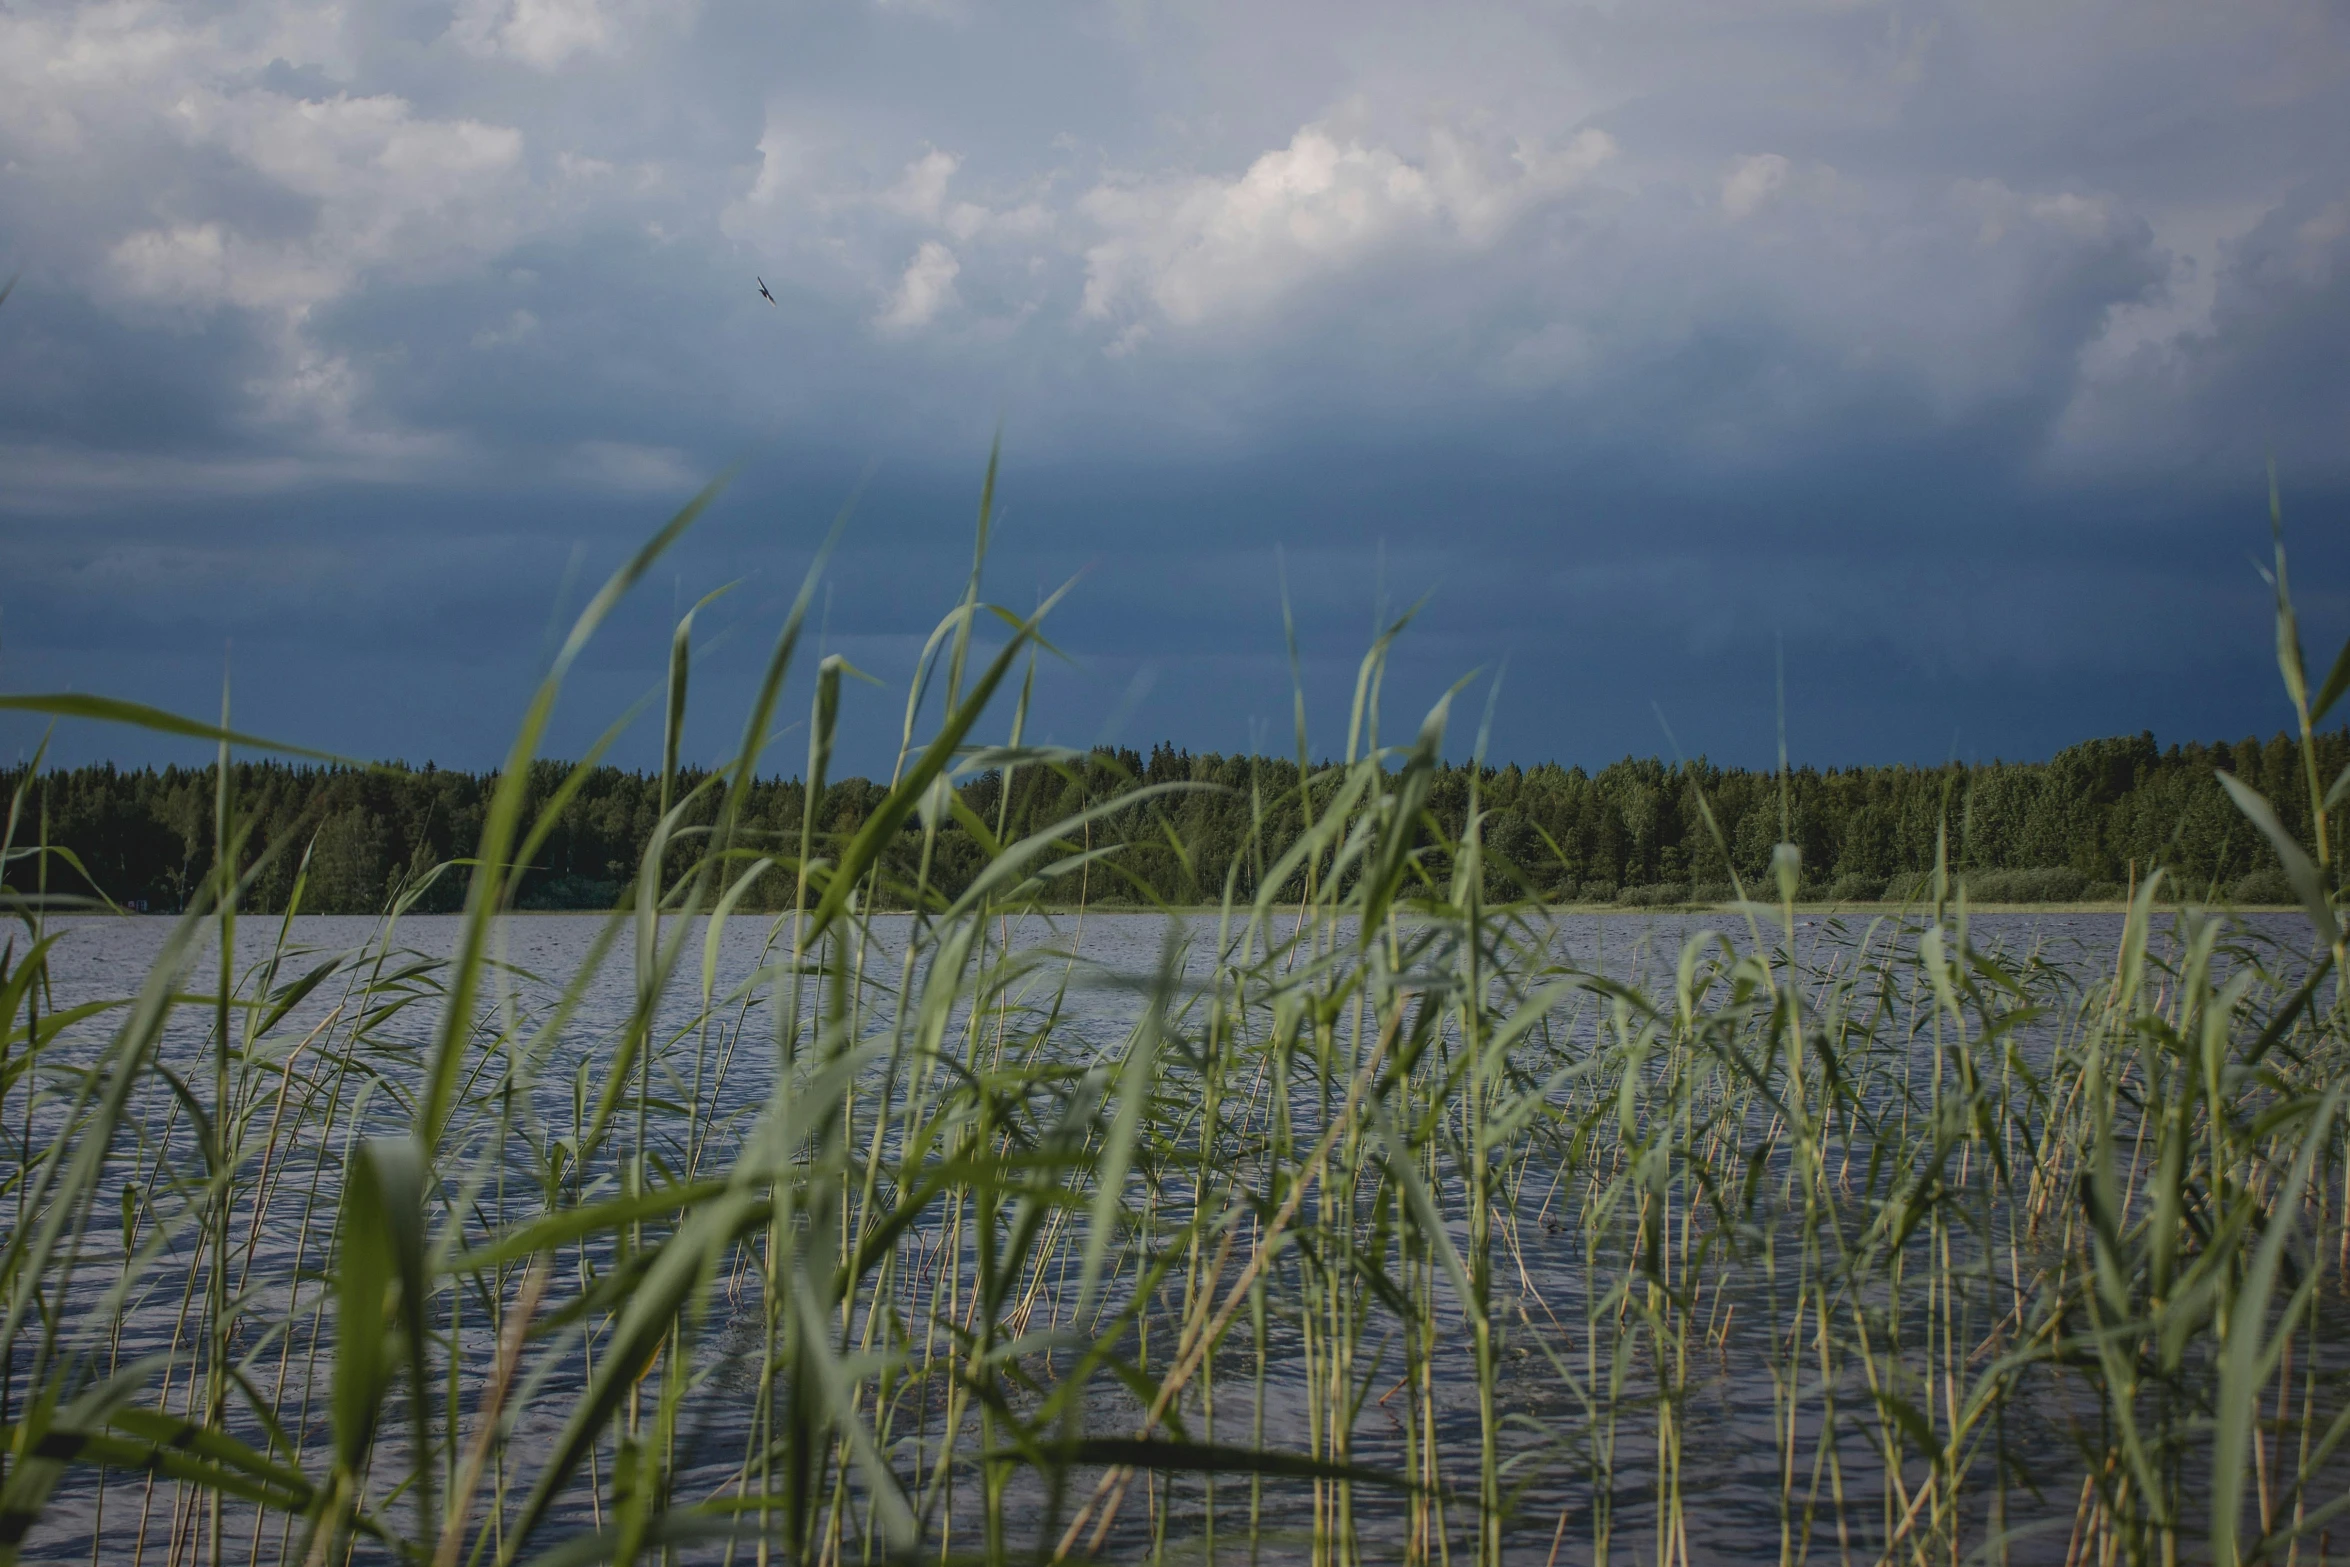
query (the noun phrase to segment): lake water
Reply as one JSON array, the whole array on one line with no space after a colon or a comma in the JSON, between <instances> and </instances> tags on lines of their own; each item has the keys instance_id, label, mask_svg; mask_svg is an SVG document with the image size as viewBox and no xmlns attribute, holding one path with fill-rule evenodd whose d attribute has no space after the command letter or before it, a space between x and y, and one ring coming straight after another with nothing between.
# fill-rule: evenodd
<instances>
[{"instance_id":1,"label":"lake water","mask_svg":"<svg viewBox=\"0 0 2350 1567\"><path fill-rule=\"evenodd\" d=\"M1583 1364L1589 1288L1575 1234L1547 1229L1531 1182L1498 1305L1511 1333L1504 1402L1515 1423L1511 1559L1591 1561L1595 1492L1583 1410L1549 1358ZM1733 1308L1688 1399L1684 1480L1691 1561L1778 1561L1782 1489L1772 1384L1755 1366L1770 1347L1741 1325ZM1065 1033L1072 1049L1112 1046L1132 1025L1173 941L1195 975L1211 963L1215 920L1097 913L1018 925L1011 945L1055 947L1073 964ZM715 1493L739 1466L755 1382L756 1291L728 1294L734 1315L708 1334L710 1376L693 1401L678 1476L681 1500ZM1691 936L1720 930L1743 946L1746 926L1733 914L1562 915L1556 949L1560 960L1627 982L1669 992L1676 957ZM135 1477L115 1480L98 1540L95 1489L76 1480L62 1492L28 1550L38 1560L110 1560L144 1533L161 1561L174 1554L168 1503ZM58 1008L134 994L164 947L168 919L69 920L51 962ZM575 1113L570 1094L597 1092L599 1056L631 1011L635 985L625 943L599 969L540 1074L538 1113L552 1125ZM315 1175L288 1179L249 1242L246 1276L264 1281L263 1321L284 1312L297 1261L311 1270L332 1211L334 1168L322 1155ZM1975 916L1974 943L2011 954L2031 953L2086 977L2108 971L2123 922L2120 914L2056 912ZM600 922L572 916L517 916L501 923L498 946L516 1008L537 1009L587 960ZM2013 1560L2062 1560L2078 1465L2062 1434L2063 1411L2052 1411L2041 1429L2015 1433L2017 1475L2069 1476L2036 1498L2022 1485L2014 1503L2050 1526L2013 1544ZM1610 1496L1617 1556L1649 1558L1657 1498L1643 1471L1648 1415L1623 1420ZM1478 1422L1465 1338L1454 1320L1439 1351L1438 1446L1451 1473L1473 1475ZM728 1074L715 1098L720 1126L738 1131L772 1082L772 1050L747 1029L732 1053L705 1046L700 1071ZM1305 1393L1293 1371L1296 1324L1272 1323L1264 1416L1267 1443L1295 1449L1306 1439ZM118 1357L170 1350L188 1261L166 1258L126 1320ZM724 997L776 957L765 919L736 919L709 954L713 993ZM1265 1484L1257 1553L1285 1556L1311 1531L1311 1489L1291 1480ZM1237 1332L1217 1374L1221 1438L1249 1431L1253 1355ZM1404 1426L1373 1388L1356 1423L1355 1462L1400 1467ZM307 955L366 948L378 935L370 919L306 918L293 922L290 944ZM1866 938L1870 916L1799 916L1806 960L1825 967ZM1190 1478L1155 1496L1179 1554L1199 1554L1206 1487ZM162 1057L193 1080L206 1070L207 1011L187 1006L174 1019ZM1247 1479L1217 1481L1219 1559L1246 1560ZM1368 1490L1356 1499L1366 1558L1377 1560L1402 1528L1402 1503ZM447 956L461 926L456 917L419 917L399 927L397 948L422 959ZM378 1038L424 1048L438 1016L429 996L379 1025ZM891 975L905 947L905 920L876 918L870 971ZM2290 956L2303 937L2298 916L2252 916L2245 931ZM376 1129L397 1130L405 1120L390 1080L359 1112ZM556 1419L525 1411L514 1440L525 1451L554 1440ZM1122 1556L1151 1546L1147 1509L1139 1507L1114 1540ZM563 1409L580 1379L560 1370L534 1393L547 1410ZM326 1016L338 991L331 982L312 994L284 1027ZM1105 1389L1094 1430L1111 1431L1132 1418L1120 1395ZM276 939L276 921L247 919L240 933L259 952ZM1842 1439L1856 1474L1867 1467L1869 1443L1855 1424ZM683 970L686 990L699 985L703 943L697 926ZM170 1121L160 1085L141 1107L150 1128ZM593 1506L583 1494L560 1513L565 1524L589 1525ZM188 1158L184 1126L160 1137L169 1161ZM1831 1530L1812 1542L1821 1561L1840 1550ZM259 1560L271 1560L275 1525L252 1543ZM681 1043L670 1056L682 1084L691 1049ZM125 1510L132 1493L143 1497L143 1525ZM198 950L194 972L208 975L217 959ZM1448 1529L1462 1550L1464 1503ZM670 1013L690 1016L693 998L679 995ZM1556 1437L1581 1430L1585 1446Z\"/></svg>"}]
</instances>

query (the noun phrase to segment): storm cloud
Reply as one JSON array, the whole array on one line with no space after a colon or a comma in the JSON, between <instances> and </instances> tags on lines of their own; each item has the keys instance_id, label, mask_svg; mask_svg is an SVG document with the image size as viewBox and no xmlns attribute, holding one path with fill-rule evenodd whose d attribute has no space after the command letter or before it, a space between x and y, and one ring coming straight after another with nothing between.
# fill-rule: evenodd
<instances>
[{"instance_id":1,"label":"storm cloud","mask_svg":"<svg viewBox=\"0 0 2350 1567\"><path fill-rule=\"evenodd\" d=\"M1495 753L1588 762L1679 746L1750 762L1771 754L1782 663L1793 749L1818 762L2039 754L2092 733L2239 735L2280 721L2263 615L2267 464L2278 469L2312 639L2350 625L2350 19L2328 3L1348 5L647 4L632 0L459 0L459 4L17 4L0 13L0 269L22 277L0 314L0 687L97 689L209 711L223 672L249 724L354 753L478 764L493 758L565 606L710 475L742 459L741 477L584 674L570 745L656 680L671 610L725 580L746 584L709 614L707 746L837 509L859 496L823 613L826 644L896 681L965 573L978 476L999 427L1006 457L993 593L1019 605L1081 573L1040 688L1052 737L1290 748L1285 594L1323 747L1378 617L1426 601L1398 656L1395 723L1471 669L1500 676ZM857 762L884 766L903 690L856 713ZM63 742L70 757L166 755L95 731Z\"/></svg>"}]
</instances>

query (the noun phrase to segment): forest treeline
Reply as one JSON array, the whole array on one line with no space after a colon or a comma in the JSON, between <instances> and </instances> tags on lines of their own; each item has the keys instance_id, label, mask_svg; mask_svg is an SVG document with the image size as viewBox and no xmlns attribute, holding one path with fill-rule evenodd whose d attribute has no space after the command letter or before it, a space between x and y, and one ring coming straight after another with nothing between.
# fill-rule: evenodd
<instances>
[{"instance_id":1,"label":"forest treeline","mask_svg":"<svg viewBox=\"0 0 2350 1567\"><path fill-rule=\"evenodd\" d=\"M2077 744L2045 762L1799 769L1787 774L1628 758L1594 772L1556 765L1444 768L1429 795L1420 860L1432 886L1442 889L1475 785L1485 815L1489 897L1652 904L1728 898L1732 874L1760 882L1783 831L1801 848L1806 896L1854 901L1907 896L1934 866L1941 835L1977 902L2117 898L2131 878L2162 865L2190 891L2246 903L2291 901L2273 857L2215 780L2225 770L2269 797L2286 823L2306 838L2310 792L2299 748L2287 738L2158 747L2151 733ZM1195 754L1161 744L1149 753L1110 749L1011 769L970 778L959 793L984 832L1019 836L1091 805L1136 796L1094 821L1081 846L1110 851L1055 888L1052 901L1209 903L1231 886L1252 897L1303 821L1298 764L1274 758ZM232 765L231 784L248 863L263 863L247 906L281 911L307 853L302 905L307 912L375 913L399 887L473 853L496 775L425 768L340 769L257 762ZM16 846L42 842L68 852L12 863L8 883L28 892L45 869L51 894L102 895L129 908L176 910L210 861L216 779L212 768L123 769L105 765L44 773L27 793ZM587 775L517 883L517 905L540 910L610 907L639 864L660 810L658 777L603 767ZM903 829L887 897L951 896L985 863L985 847L956 813L939 812L933 841L917 819ZM796 855L806 792L798 779L754 780L737 829ZM818 848L861 826L887 791L871 779L833 781L815 804ZM2329 786L2350 760L2350 730L2318 737L2321 778ZM428 911L459 907L464 877L444 874L415 905ZM550 761L532 768L533 814L572 769ZM688 869L709 838L688 832L671 845L666 871ZM788 907L793 889L773 872L751 903ZM698 822L716 817L716 785L695 802ZM710 780L690 772L672 783L679 797ZM25 781L23 768L0 773L0 794Z\"/></svg>"}]
</instances>

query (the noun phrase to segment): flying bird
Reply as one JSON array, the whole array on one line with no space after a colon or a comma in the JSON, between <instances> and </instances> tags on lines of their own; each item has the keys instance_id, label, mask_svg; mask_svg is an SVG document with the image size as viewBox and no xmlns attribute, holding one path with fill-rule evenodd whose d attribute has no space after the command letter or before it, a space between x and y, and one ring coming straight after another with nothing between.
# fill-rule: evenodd
<instances>
[{"instance_id":1,"label":"flying bird","mask_svg":"<svg viewBox=\"0 0 2350 1567\"><path fill-rule=\"evenodd\" d=\"M772 306L777 302L762 278L758 278L758 291Z\"/></svg>"}]
</instances>

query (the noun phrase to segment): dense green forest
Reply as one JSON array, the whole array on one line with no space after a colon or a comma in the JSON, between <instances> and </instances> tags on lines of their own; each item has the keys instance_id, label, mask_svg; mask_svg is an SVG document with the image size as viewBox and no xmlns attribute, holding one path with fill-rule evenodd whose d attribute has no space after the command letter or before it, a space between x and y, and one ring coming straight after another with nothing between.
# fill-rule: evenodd
<instances>
[{"instance_id":1,"label":"dense green forest","mask_svg":"<svg viewBox=\"0 0 2350 1567\"><path fill-rule=\"evenodd\" d=\"M1495 896L1655 904L1729 897L1730 874L1760 879L1785 826L1801 850L1807 896L1855 901L1906 896L1934 863L1940 834L1978 902L2116 898L2131 877L2164 865L2190 889L2248 903L2290 901L2271 856L2214 780L2224 769L2266 794L2287 824L2306 834L2309 789L2298 749L2286 738L2160 748L2145 734L2083 743L2040 763L1795 770L1789 775L1628 758L1595 772L1553 765L1445 769L1430 796L1421 858L1438 886L1477 784ZM1016 767L975 777L959 793L983 831L1012 833L1151 784L1178 784L1097 819L1091 848L1111 850L1055 896L1111 903L1216 901L1228 879L1248 895L1298 830L1300 777L1294 761L1186 752L1163 745ZM372 913L403 883L472 853L494 777L425 767L359 770L248 763L232 767L233 796L249 862L264 861L248 906L282 910L306 849L305 910ZM215 779L211 768L131 770L102 766L46 773L31 791L16 840L71 852L15 862L9 880L28 891L45 869L50 893L102 894L130 908L176 909L210 857ZM587 774L518 884L522 908L609 907L641 857L660 810L658 778L605 767ZM925 861L925 828L910 821L893 862L897 897L952 894L983 860L962 814L941 812ZM797 852L805 791L799 780L757 780L743 816L751 831ZM856 830L883 795L883 785L856 777L829 784L817 806L818 842ZM2321 774L2329 784L2350 761L2350 730L2319 737ZM426 910L457 907L463 878L444 875L417 903ZM550 799L572 769L545 761L531 775L536 801ZM671 872L701 853L706 840L689 834L671 847ZM789 902L789 886L759 889L767 907ZM710 780L689 772L672 785L681 796ZM702 821L715 814L715 784L698 801ZM0 774L0 793L23 781L23 769Z\"/></svg>"}]
</instances>

